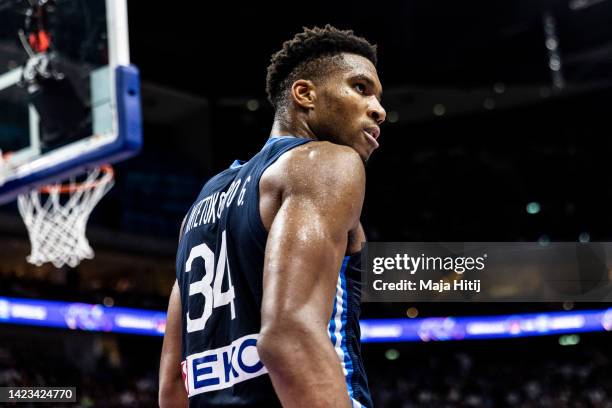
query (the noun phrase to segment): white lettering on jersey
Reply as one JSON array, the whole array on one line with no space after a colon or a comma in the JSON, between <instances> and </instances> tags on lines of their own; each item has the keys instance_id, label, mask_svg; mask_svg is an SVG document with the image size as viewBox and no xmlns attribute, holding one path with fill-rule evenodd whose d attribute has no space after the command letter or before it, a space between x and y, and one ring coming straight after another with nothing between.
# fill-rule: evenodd
<instances>
[{"instance_id":1,"label":"white lettering on jersey","mask_svg":"<svg viewBox=\"0 0 612 408\"><path fill-rule=\"evenodd\" d=\"M222 212L225 207L226 197L227 199L227 193L225 192L221 192L219 204L217 210L217 218L220 218Z\"/></svg>"},{"instance_id":2,"label":"white lettering on jersey","mask_svg":"<svg viewBox=\"0 0 612 408\"><path fill-rule=\"evenodd\" d=\"M227 199L226 208L229 208L237 192L241 182L241 179L238 179L231 184L229 189L227 193Z\"/></svg>"},{"instance_id":3,"label":"white lettering on jersey","mask_svg":"<svg viewBox=\"0 0 612 408\"><path fill-rule=\"evenodd\" d=\"M185 265L185 273L191 272L193 263L196 259L201 258L204 262L204 274L200 280L190 283L189 288L189 297L196 295L200 295L204 297L205 301L201 315L196 318L191 318L189 311L186 314L186 319L187 333L204 330L207 322L215 308L230 304L231 308L231 320L235 319L235 307L234 303L235 293L231 278L229 263L227 259L227 246L226 231L222 231L222 241L218 259L215 268L215 254L206 243L194 246L191 250ZM222 292L223 281L226 269L228 278L228 291Z\"/></svg>"},{"instance_id":4,"label":"white lettering on jersey","mask_svg":"<svg viewBox=\"0 0 612 408\"><path fill-rule=\"evenodd\" d=\"M192 229L200 226L217 222L225 209L230 207L241 185L242 180L238 179L231 183L227 191L223 192L217 191L201 200L194 205L189 216L184 229L184 235ZM248 176L239 195L238 205L244 204L244 196L246 192L246 186L252 177Z\"/></svg>"},{"instance_id":5,"label":"white lettering on jersey","mask_svg":"<svg viewBox=\"0 0 612 408\"><path fill-rule=\"evenodd\" d=\"M199 394L228 388L237 383L266 374L267 370L259 358L256 347L258 334L250 334L233 341L230 345L216 349L190 355L185 362L187 374L186 383L189 397Z\"/></svg>"},{"instance_id":6,"label":"white lettering on jersey","mask_svg":"<svg viewBox=\"0 0 612 408\"><path fill-rule=\"evenodd\" d=\"M252 177L248 176L244 184L239 196L237 206L242 206L244 203L244 196L246 192L246 188Z\"/></svg>"}]
</instances>

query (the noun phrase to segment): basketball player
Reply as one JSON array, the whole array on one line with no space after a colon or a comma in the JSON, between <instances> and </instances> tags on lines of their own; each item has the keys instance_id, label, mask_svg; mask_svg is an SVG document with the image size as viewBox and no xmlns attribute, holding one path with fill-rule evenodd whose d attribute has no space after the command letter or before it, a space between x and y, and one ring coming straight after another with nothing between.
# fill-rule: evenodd
<instances>
[{"instance_id":1,"label":"basketball player","mask_svg":"<svg viewBox=\"0 0 612 408\"><path fill-rule=\"evenodd\" d=\"M203 407L351 407L372 406L361 357L359 340L360 250L365 238L360 219L365 187L364 163L378 146L379 126L386 118L380 102L382 89L376 70L376 47L351 32L330 27L307 29L289 41L272 58L267 77L267 94L276 111L270 139L249 162L237 162L208 181L183 221L177 257L177 278L170 298L160 371L160 406L182 406Z\"/></svg>"}]
</instances>

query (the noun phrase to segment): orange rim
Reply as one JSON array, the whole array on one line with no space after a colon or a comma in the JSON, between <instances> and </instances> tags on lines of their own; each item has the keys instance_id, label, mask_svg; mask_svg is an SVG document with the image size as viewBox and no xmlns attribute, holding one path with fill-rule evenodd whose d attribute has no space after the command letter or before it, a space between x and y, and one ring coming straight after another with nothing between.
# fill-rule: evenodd
<instances>
[{"instance_id":1,"label":"orange rim","mask_svg":"<svg viewBox=\"0 0 612 408\"><path fill-rule=\"evenodd\" d=\"M2 152L2 158L3 160L7 160L11 158L10 157L14 154L13 153L12 151L8 151L6 152Z\"/></svg>"},{"instance_id":2,"label":"orange rim","mask_svg":"<svg viewBox=\"0 0 612 408\"><path fill-rule=\"evenodd\" d=\"M100 168L101 172L110 176L108 179L102 178L98 180L92 182L80 183L68 184L54 185L47 185L38 189L42 193L48 194L53 191L57 191L62 194L72 193L78 191L92 189L102 184L105 184L112 180L114 176L114 172L113 168L109 165L101 165Z\"/></svg>"}]
</instances>

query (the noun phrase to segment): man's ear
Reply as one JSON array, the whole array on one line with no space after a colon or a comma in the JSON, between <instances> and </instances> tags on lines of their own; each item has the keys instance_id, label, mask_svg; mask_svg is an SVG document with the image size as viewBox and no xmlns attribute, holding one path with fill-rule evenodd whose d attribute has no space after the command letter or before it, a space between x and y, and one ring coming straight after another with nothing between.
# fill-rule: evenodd
<instances>
[{"instance_id":1,"label":"man's ear","mask_svg":"<svg viewBox=\"0 0 612 408\"><path fill-rule=\"evenodd\" d=\"M292 84L291 93L293 101L300 107L304 109L313 109L316 96L315 86L313 82L309 80L300 79L296 81Z\"/></svg>"}]
</instances>

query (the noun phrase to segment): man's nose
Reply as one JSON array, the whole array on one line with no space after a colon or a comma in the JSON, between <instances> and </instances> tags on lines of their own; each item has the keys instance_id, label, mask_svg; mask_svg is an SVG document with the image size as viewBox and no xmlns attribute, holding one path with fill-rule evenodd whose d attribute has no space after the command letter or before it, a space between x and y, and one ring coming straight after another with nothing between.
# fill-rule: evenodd
<instances>
[{"instance_id":1,"label":"man's nose","mask_svg":"<svg viewBox=\"0 0 612 408\"><path fill-rule=\"evenodd\" d=\"M378 125L382 124L386 118L386 112L376 97L372 97L372 101L369 106L368 111L368 116L372 118Z\"/></svg>"}]
</instances>

